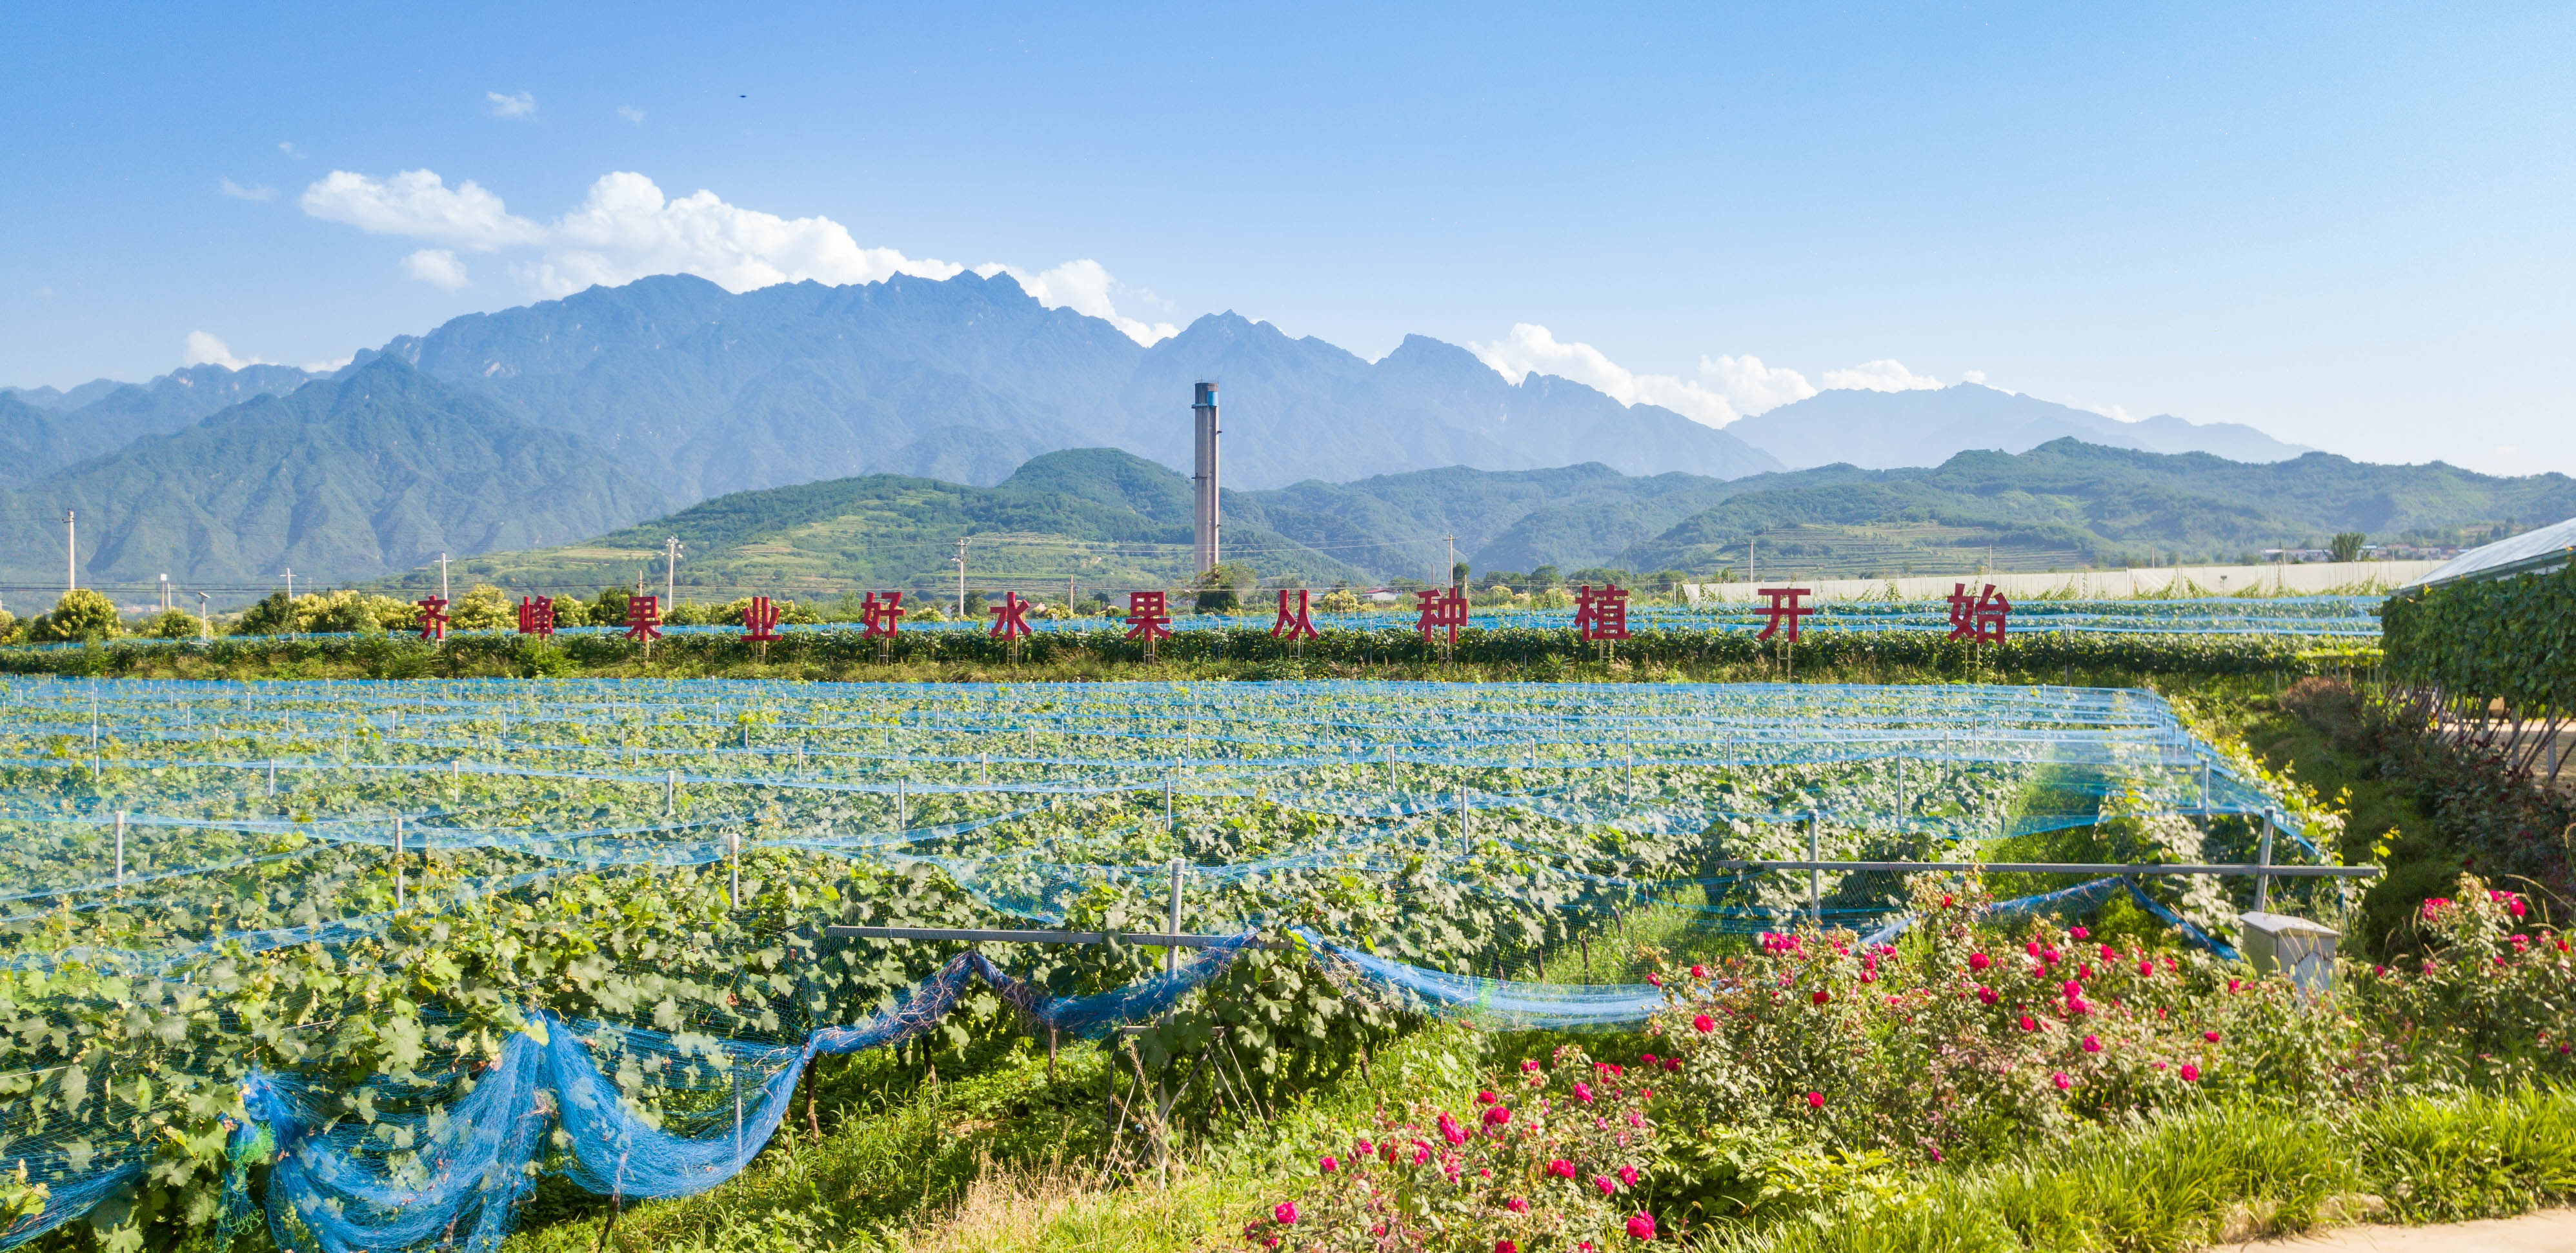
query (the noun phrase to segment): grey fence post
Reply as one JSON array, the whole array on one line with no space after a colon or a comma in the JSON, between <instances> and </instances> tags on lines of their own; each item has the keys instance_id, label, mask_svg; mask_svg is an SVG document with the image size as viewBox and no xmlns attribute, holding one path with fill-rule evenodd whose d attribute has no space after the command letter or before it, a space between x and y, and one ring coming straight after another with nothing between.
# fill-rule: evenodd
<instances>
[{"instance_id":1,"label":"grey fence post","mask_svg":"<svg viewBox=\"0 0 2576 1253\"><path fill-rule=\"evenodd\" d=\"M2274 831L2273 812L2266 810L2263 817L2264 822L2257 859L2257 866L2268 868L2272 862ZM2254 908L2259 912L2267 910L2269 875L2260 872L2256 876L2256 896Z\"/></svg>"}]
</instances>

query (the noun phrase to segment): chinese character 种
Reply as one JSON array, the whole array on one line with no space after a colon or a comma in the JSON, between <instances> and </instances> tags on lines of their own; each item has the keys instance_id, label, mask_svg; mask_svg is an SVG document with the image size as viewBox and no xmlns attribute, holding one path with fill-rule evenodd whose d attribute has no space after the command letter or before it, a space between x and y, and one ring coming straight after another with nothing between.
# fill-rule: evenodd
<instances>
[{"instance_id":1,"label":"chinese character \u79cd","mask_svg":"<svg viewBox=\"0 0 2576 1253\"><path fill-rule=\"evenodd\" d=\"M1948 597L1952 639L1966 638L1976 642L2001 643L2006 637L2010 603L1992 583L1985 584L1981 595L1971 596L1963 583L1954 583L1954 592Z\"/></svg>"},{"instance_id":2,"label":"chinese character \u79cd","mask_svg":"<svg viewBox=\"0 0 2576 1253\"><path fill-rule=\"evenodd\" d=\"M779 639L774 630L783 615L768 596L754 596L743 613L742 624L746 629L745 642L765 643Z\"/></svg>"},{"instance_id":3,"label":"chinese character \u79cd","mask_svg":"<svg viewBox=\"0 0 2576 1253\"><path fill-rule=\"evenodd\" d=\"M1004 602L989 609L996 619L989 633L991 637L1015 640L1031 635L1032 629L1025 616L1032 603L1018 598L1015 592L1006 591Z\"/></svg>"},{"instance_id":4,"label":"chinese character \u79cd","mask_svg":"<svg viewBox=\"0 0 2576 1253\"><path fill-rule=\"evenodd\" d=\"M1419 601L1420 615L1416 627L1427 643L1438 642L1436 636L1445 629L1447 644L1455 645L1458 630L1468 623L1468 603L1455 587L1435 589L1424 589L1416 593Z\"/></svg>"},{"instance_id":5,"label":"chinese character \u79cd","mask_svg":"<svg viewBox=\"0 0 2576 1253\"><path fill-rule=\"evenodd\" d=\"M551 597L540 596L532 599L524 597L518 606L518 630L520 634L550 637L556 633L555 610Z\"/></svg>"},{"instance_id":6,"label":"chinese character \u79cd","mask_svg":"<svg viewBox=\"0 0 2576 1253\"><path fill-rule=\"evenodd\" d=\"M1587 584L1581 587L1577 595L1577 609L1574 625L1581 638L1591 641L1616 641L1630 638L1626 615L1629 591L1608 583L1597 592Z\"/></svg>"},{"instance_id":7,"label":"chinese character \u79cd","mask_svg":"<svg viewBox=\"0 0 2576 1253\"><path fill-rule=\"evenodd\" d=\"M1766 624L1755 638L1767 641L1785 622L1788 642L1795 643L1800 639L1800 619L1818 612L1813 608L1800 605L1800 598L1811 593L1811 588L1761 588L1757 593L1770 599L1770 604L1758 611L1766 615Z\"/></svg>"},{"instance_id":8,"label":"chinese character \u79cd","mask_svg":"<svg viewBox=\"0 0 2576 1253\"><path fill-rule=\"evenodd\" d=\"M1311 622L1309 614L1309 592L1305 589L1283 589L1277 591L1278 603L1276 617L1269 633L1275 638L1285 638L1293 641L1318 637L1318 632ZM1294 595L1293 609L1291 601L1292 590Z\"/></svg>"},{"instance_id":9,"label":"chinese character \u79cd","mask_svg":"<svg viewBox=\"0 0 2576 1253\"><path fill-rule=\"evenodd\" d=\"M659 627L662 621L658 605L658 598L651 596L633 596L627 601L626 623L626 638L645 644L662 636Z\"/></svg>"},{"instance_id":10,"label":"chinese character \u79cd","mask_svg":"<svg viewBox=\"0 0 2576 1253\"><path fill-rule=\"evenodd\" d=\"M450 619L445 611L450 602L440 597L427 597L415 603L419 609L419 639L436 641L442 640Z\"/></svg>"}]
</instances>

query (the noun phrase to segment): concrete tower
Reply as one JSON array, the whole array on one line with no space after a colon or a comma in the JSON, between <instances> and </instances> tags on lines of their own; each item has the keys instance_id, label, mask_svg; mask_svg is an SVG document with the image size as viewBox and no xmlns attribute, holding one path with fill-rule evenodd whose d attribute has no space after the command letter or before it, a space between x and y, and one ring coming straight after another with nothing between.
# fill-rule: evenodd
<instances>
[{"instance_id":1,"label":"concrete tower","mask_svg":"<svg viewBox=\"0 0 2576 1253\"><path fill-rule=\"evenodd\" d=\"M1194 515L1195 572L1203 574L1220 562L1219 470L1218 449L1218 384L1202 380L1196 384L1193 408L1195 430Z\"/></svg>"}]
</instances>

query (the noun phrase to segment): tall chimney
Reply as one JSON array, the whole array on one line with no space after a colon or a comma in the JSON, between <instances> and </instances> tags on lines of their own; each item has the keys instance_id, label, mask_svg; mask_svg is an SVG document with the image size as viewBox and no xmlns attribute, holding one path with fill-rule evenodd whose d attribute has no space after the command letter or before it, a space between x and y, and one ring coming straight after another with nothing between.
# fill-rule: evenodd
<instances>
[{"instance_id":1,"label":"tall chimney","mask_svg":"<svg viewBox=\"0 0 2576 1253\"><path fill-rule=\"evenodd\" d=\"M1220 537L1218 461L1218 384L1202 380L1196 384L1193 408L1195 432L1195 511L1194 516L1195 570L1202 575L1220 562Z\"/></svg>"}]
</instances>

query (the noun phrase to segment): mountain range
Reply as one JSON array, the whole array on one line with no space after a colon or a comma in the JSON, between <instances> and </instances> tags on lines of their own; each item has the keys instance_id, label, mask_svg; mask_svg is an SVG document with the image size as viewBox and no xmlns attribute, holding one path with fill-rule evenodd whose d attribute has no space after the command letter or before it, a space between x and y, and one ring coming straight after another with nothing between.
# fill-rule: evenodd
<instances>
[{"instance_id":1,"label":"mountain range","mask_svg":"<svg viewBox=\"0 0 2576 1253\"><path fill-rule=\"evenodd\" d=\"M2249 429L2158 419L2134 425L1977 386L1902 393L1827 392L1722 430L1542 373L1511 383L1463 348L1414 335L1377 362L1231 313L1201 317L1179 335L1144 348L1104 320L1041 306L1006 275L902 278L860 285L785 284L734 295L697 277L664 276L446 323L423 335L399 337L326 378L283 366L195 366L143 383L0 391L0 581L43 587L61 570L61 511L78 509L80 562L90 581L145 583L164 571L191 587L252 589L291 567L319 580L369 579L435 557L562 542L733 493L877 474L991 489L1046 452L1111 446L1171 468L1188 465L1190 384L1208 378L1222 384L1225 482L1341 519L1343 547L1389 520L1333 485L1424 471L1532 473L1569 467L1648 483L1597 499L1560 498L1526 480L1483 505L1427 508L1428 524L1536 565L1563 546L1507 534L1532 514L1530 537L1562 526L1640 544L1712 501L1708 487L1830 458L1862 468L1938 464L1962 448L2022 448L2059 434L2165 450L2203 444L2256 460L2297 453ZM1425 565L1423 550L1353 570Z\"/></svg>"},{"instance_id":2,"label":"mountain range","mask_svg":"<svg viewBox=\"0 0 2576 1253\"><path fill-rule=\"evenodd\" d=\"M1454 557L1482 570L1612 568L1703 577L1752 568L1792 575L1893 575L1975 568L2043 569L2160 561L2238 560L2282 540L2309 546L2340 530L2425 535L2495 519L2576 513L2576 480L2556 474L2504 480L2444 467L2375 467L2318 452L2271 465L2101 447L2065 437L2020 454L1964 451L1938 467L1881 471L1839 466L1722 480L1679 473L1632 477L1596 463L1537 471L1481 471L1458 467L1223 494L1227 555L1267 583L1318 586L1440 579ZM451 579L496 583L517 594L590 593L607 584L662 582L665 538L684 546L674 579L684 599L724 599L757 592L810 599L872 589L907 588L944 598L956 589L951 561L963 539L970 589L1046 594L1074 579L1079 590L1182 586L1190 575L1191 486L1177 471L1118 449L1043 453L991 488L886 474L732 494L597 539L531 551L489 553L454 568ZM416 570L378 585L414 594L435 586L436 571Z\"/></svg>"}]
</instances>

